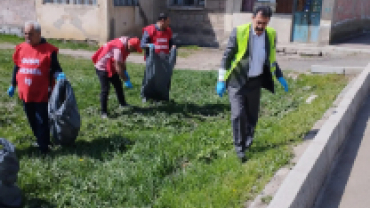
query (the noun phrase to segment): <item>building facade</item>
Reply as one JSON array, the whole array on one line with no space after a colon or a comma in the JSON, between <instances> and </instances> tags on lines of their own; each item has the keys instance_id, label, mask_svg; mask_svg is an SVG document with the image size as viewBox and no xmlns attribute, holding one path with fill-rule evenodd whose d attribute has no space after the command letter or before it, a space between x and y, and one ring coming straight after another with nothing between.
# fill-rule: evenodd
<instances>
[{"instance_id":1,"label":"building facade","mask_svg":"<svg viewBox=\"0 0 370 208\"><path fill-rule=\"evenodd\" d=\"M185 45L194 45L214 47L224 47L227 43L228 37L233 28L239 25L251 22L253 9L260 5L268 5L275 11L269 25L276 29L278 34L278 43L286 43L295 42L317 44L330 44L363 32L370 29L370 0L364 0L1 0L0 15L0 32L18 34L22 34L23 23L27 20L37 20L41 23L43 30L43 35L48 38L73 40L94 41L101 43L122 35L134 35L140 37L142 28L146 25L155 23L159 12L165 12L169 14L176 44Z\"/></svg>"}]
</instances>

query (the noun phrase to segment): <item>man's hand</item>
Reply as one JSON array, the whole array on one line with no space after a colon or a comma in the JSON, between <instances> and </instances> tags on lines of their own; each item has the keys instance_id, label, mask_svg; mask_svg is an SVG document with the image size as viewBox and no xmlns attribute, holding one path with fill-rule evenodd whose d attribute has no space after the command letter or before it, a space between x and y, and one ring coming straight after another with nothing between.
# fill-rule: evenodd
<instances>
[{"instance_id":1,"label":"man's hand","mask_svg":"<svg viewBox=\"0 0 370 208\"><path fill-rule=\"evenodd\" d=\"M64 73L63 72L59 72L61 73L58 73L57 78L56 77L57 81L64 80L66 79L66 77Z\"/></svg>"},{"instance_id":2,"label":"man's hand","mask_svg":"<svg viewBox=\"0 0 370 208\"><path fill-rule=\"evenodd\" d=\"M288 92L288 85L285 79L283 78L285 77L279 77L278 80L284 88L285 91Z\"/></svg>"},{"instance_id":3,"label":"man's hand","mask_svg":"<svg viewBox=\"0 0 370 208\"><path fill-rule=\"evenodd\" d=\"M125 81L125 85L126 87L131 89L132 87L133 89L133 86L131 82L130 81L130 77L126 69L124 72L124 73L127 78L127 81Z\"/></svg>"},{"instance_id":4,"label":"man's hand","mask_svg":"<svg viewBox=\"0 0 370 208\"><path fill-rule=\"evenodd\" d=\"M225 82L221 81L218 81L217 84L216 89L216 93L221 97L222 97L226 89L226 85Z\"/></svg>"},{"instance_id":5,"label":"man's hand","mask_svg":"<svg viewBox=\"0 0 370 208\"><path fill-rule=\"evenodd\" d=\"M15 87L14 86L10 86L8 89L7 94L10 96L8 97L13 97L15 89Z\"/></svg>"},{"instance_id":6,"label":"man's hand","mask_svg":"<svg viewBox=\"0 0 370 208\"><path fill-rule=\"evenodd\" d=\"M125 63L121 63L121 62L116 61L114 62L115 68L118 74L123 81L125 81L129 80L129 77L125 75L127 74L125 74L126 68Z\"/></svg>"},{"instance_id":7,"label":"man's hand","mask_svg":"<svg viewBox=\"0 0 370 208\"><path fill-rule=\"evenodd\" d=\"M154 44L150 43L146 45L148 46L146 47L150 48L154 48Z\"/></svg>"}]
</instances>

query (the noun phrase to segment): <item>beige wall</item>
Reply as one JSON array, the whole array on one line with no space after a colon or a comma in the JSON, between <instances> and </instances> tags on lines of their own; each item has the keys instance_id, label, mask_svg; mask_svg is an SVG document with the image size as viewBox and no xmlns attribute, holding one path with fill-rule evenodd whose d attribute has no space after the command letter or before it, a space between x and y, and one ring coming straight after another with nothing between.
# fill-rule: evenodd
<instances>
[{"instance_id":1,"label":"beige wall","mask_svg":"<svg viewBox=\"0 0 370 208\"><path fill-rule=\"evenodd\" d=\"M278 39L278 43L289 43L290 41L291 35L292 19L292 15L273 14L273 16L270 21L269 26L273 27L277 32ZM252 20L252 13L235 13L231 16L233 16L232 20L232 24L233 28L243 24L250 23Z\"/></svg>"},{"instance_id":2,"label":"beige wall","mask_svg":"<svg viewBox=\"0 0 370 208\"><path fill-rule=\"evenodd\" d=\"M36 9L37 19L40 23L42 27L42 33L44 37L51 38L73 40L94 40L101 43L106 41L109 35L107 21L107 0L97 0L97 5L52 4L48 3L44 4L42 0L36 0Z\"/></svg>"},{"instance_id":3,"label":"beige wall","mask_svg":"<svg viewBox=\"0 0 370 208\"><path fill-rule=\"evenodd\" d=\"M109 12L110 37L111 40L112 38L123 36L140 36L141 34L141 30L144 25L144 19L141 14L140 12L140 8L136 6L114 6L112 1L110 0L109 1L109 6L108 4Z\"/></svg>"},{"instance_id":4,"label":"beige wall","mask_svg":"<svg viewBox=\"0 0 370 208\"><path fill-rule=\"evenodd\" d=\"M35 0L0 0L0 33L16 34L21 36L23 33L23 29L25 21L30 20L36 20Z\"/></svg>"}]
</instances>

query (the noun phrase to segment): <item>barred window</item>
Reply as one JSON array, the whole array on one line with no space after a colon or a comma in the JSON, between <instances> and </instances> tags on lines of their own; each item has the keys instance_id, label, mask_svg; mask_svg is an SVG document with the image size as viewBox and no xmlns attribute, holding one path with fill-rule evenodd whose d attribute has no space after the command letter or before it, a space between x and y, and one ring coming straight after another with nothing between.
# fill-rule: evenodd
<instances>
[{"instance_id":1,"label":"barred window","mask_svg":"<svg viewBox=\"0 0 370 208\"><path fill-rule=\"evenodd\" d=\"M44 3L48 3L61 4L74 4L95 5L97 4L97 0L44 0Z\"/></svg>"},{"instance_id":2,"label":"barred window","mask_svg":"<svg viewBox=\"0 0 370 208\"><path fill-rule=\"evenodd\" d=\"M138 0L114 0L114 6L138 6Z\"/></svg>"},{"instance_id":3,"label":"barred window","mask_svg":"<svg viewBox=\"0 0 370 208\"><path fill-rule=\"evenodd\" d=\"M205 0L170 0L170 1L169 5L172 6L176 6L193 7L204 7L205 5Z\"/></svg>"}]
</instances>

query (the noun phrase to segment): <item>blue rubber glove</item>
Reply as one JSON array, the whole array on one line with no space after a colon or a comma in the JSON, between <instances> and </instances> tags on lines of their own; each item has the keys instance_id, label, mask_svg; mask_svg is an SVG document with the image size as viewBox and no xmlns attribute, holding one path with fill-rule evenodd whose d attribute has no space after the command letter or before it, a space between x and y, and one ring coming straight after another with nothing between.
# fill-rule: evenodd
<instances>
[{"instance_id":1,"label":"blue rubber glove","mask_svg":"<svg viewBox=\"0 0 370 208\"><path fill-rule=\"evenodd\" d=\"M128 80L126 81L125 82L125 86L128 88L133 88L132 83Z\"/></svg>"},{"instance_id":2,"label":"blue rubber glove","mask_svg":"<svg viewBox=\"0 0 370 208\"><path fill-rule=\"evenodd\" d=\"M154 48L154 44L150 43L148 45L149 48Z\"/></svg>"},{"instance_id":3,"label":"blue rubber glove","mask_svg":"<svg viewBox=\"0 0 370 208\"><path fill-rule=\"evenodd\" d=\"M10 96L8 97L13 97L15 89L13 86L10 86L7 92L7 94Z\"/></svg>"},{"instance_id":4,"label":"blue rubber glove","mask_svg":"<svg viewBox=\"0 0 370 208\"><path fill-rule=\"evenodd\" d=\"M225 82L219 81L217 83L216 90L217 94L221 97L222 97L226 89L226 85Z\"/></svg>"},{"instance_id":5,"label":"blue rubber glove","mask_svg":"<svg viewBox=\"0 0 370 208\"><path fill-rule=\"evenodd\" d=\"M130 81L130 77L126 69L124 72L124 73L127 78L127 81Z\"/></svg>"},{"instance_id":6,"label":"blue rubber glove","mask_svg":"<svg viewBox=\"0 0 370 208\"><path fill-rule=\"evenodd\" d=\"M61 73L58 73L56 80L57 78L57 82L58 81L66 79L66 77L64 73L63 72L59 72Z\"/></svg>"},{"instance_id":7,"label":"blue rubber glove","mask_svg":"<svg viewBox=\"0 0 370 208\"><path fill-rule=\"evenodd\" d=\"M285 91L288 92L288 85L285 79L283 78L285 77L282 77L278 78L278 80L284 88Z\"/></svg>"}]
</instances>

